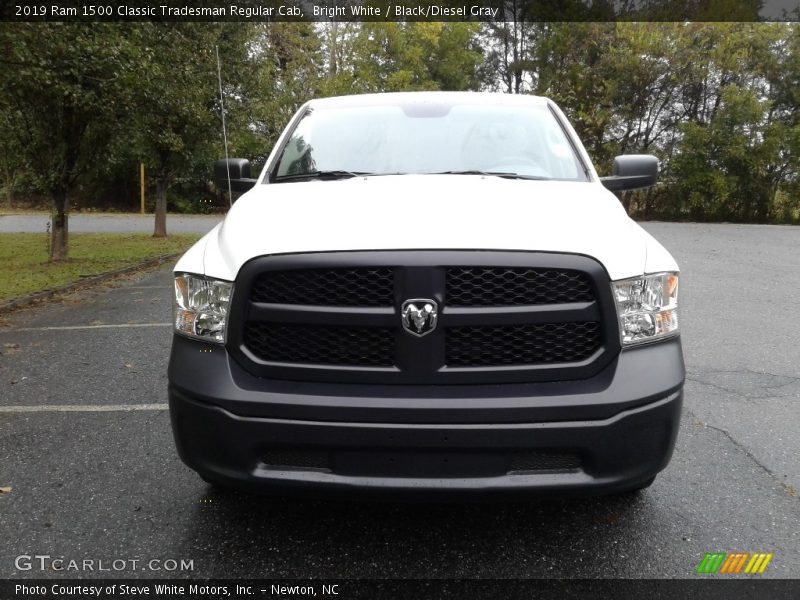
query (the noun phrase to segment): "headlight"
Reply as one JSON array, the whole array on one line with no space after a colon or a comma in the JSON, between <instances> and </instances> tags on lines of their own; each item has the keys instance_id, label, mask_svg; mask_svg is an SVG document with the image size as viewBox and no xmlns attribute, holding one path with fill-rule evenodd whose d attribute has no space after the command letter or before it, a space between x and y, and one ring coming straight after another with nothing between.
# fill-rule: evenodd
<instances>
[{"instance_id":1,"label":"headlight","mask_svg":"<svg viewBox=\"0 0 800 600\"><path fill-rule=\"evenodd\" d=\"M180 274L175 276L175 330L184 335L209 342L224 343L228 310L233 286L231 282L222 281L191 274Z\"/></svg>"},{"instance_id":2,"label":"headlight","mask_svg":"<svg viewBox=\"0 0 800 600\"><path fill-rule=\"evenodd\" d=\"M612 282L619 320L623 347L659 340L678 333L677 301L678 297L678 273L667 272Z\"/></svg>"}]
</instances>

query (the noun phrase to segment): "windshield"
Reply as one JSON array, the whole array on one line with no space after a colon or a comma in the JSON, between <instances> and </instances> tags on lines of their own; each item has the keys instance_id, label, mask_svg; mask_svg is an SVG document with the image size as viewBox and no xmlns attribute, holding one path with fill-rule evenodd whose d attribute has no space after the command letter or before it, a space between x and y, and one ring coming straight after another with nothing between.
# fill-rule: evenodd
<instances>
[{"instance_id":1,"label":"windshield","mask_svg":"<svg viewBox=\"0 0 800 600\"><path fill-rule=\"evenodd\" d=\"M395 174L462 173L467 172L540 179L587 181L586 176L571 144L548 106L519 106L441 102L420 102L343 107L327 107L310 109L297 124L283 148L272 181L293 180L312 177Z\"/></svg>"}]
</instances>

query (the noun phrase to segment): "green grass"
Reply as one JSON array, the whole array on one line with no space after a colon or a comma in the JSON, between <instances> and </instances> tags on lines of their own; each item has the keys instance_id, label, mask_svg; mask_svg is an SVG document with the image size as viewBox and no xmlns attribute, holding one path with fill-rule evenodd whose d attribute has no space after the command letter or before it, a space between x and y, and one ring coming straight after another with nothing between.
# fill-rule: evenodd
<instances>
[{"instance_id":1,"label":"green grass","mask_svg":"<svg viewBox=\"0 0 800 600\"><path fill-rule=\"evenodd\" d=\"M26 294L66 285L80 280L85 277L124 267L151 257L184 251L201 236L192 234L172 235L165 239L152 238L149 234L74 234L70 236L69 261L61 263L48 263L48 238L45 234L27 233L0 233L0 302Z\"/></svg>"}]
</instances>

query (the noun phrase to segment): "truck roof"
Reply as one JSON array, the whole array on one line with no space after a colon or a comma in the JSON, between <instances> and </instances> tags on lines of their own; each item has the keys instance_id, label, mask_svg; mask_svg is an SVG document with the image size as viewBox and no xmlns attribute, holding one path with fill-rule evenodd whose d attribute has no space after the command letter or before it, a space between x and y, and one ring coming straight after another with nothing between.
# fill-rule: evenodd
<instances>
[{"instance_id":1,"label":"truck roof","mask_svg":"<svg viewBox=\"0 0 800 600\"><path fill-rule=\"evenodd\" d=\"M495 105L499 104L512 105L542 106L547 104L548 99L544 97L522 94L512 94L485 92L421 91L423 92L401 92L381 93L341 96L315 99L308 102L307 106L315 108L326 108L407 104L443 103L461 103Z\"/></svg>"}]
</instances>

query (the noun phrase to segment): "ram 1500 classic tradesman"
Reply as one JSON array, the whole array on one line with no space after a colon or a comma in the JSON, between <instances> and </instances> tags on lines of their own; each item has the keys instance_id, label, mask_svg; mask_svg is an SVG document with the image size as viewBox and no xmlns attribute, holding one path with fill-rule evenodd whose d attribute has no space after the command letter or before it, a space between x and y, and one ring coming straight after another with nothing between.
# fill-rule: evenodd
<instances>
[{"instance_id":1,"label":"ram 1500 classic tradesman","mask_svg":"<svg viewBox=\"0 0 800 600\"><path fill-rule=\"evenodd\" d=\"M681 412L684 367L677 318L678 266L667 250L628 217L612 191L653 185L659 166L654 156L617 156L612 177L599 178L573 128L556 105L545 98L491 94L430 92L368 95L313 100L301 107L279 139L258 179L250 179L248 160L230 158L214 165L219 186L243 192L222 223L191 248L175 266L175 328L169 368L169 403L179 456L206 480L217 485L251 485L285 492L309 490L439 494L611 493L645 488L671 459Z\"/></svg>"}]
</instances>

